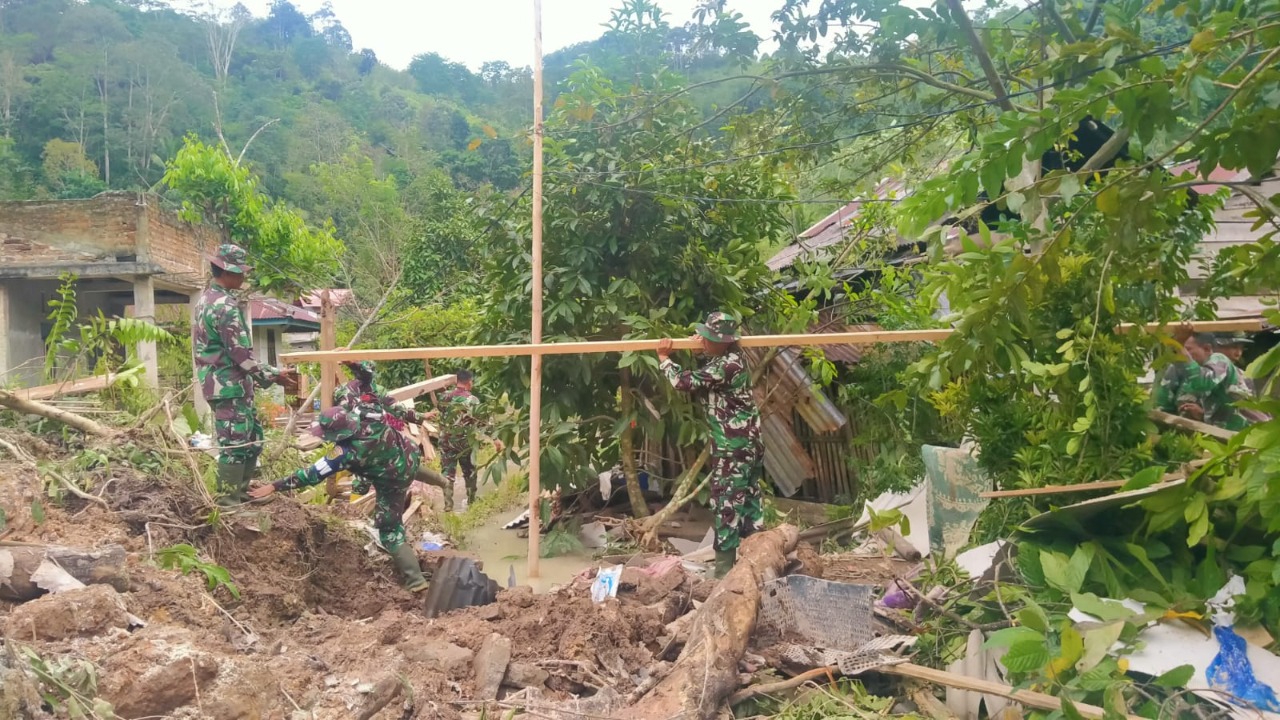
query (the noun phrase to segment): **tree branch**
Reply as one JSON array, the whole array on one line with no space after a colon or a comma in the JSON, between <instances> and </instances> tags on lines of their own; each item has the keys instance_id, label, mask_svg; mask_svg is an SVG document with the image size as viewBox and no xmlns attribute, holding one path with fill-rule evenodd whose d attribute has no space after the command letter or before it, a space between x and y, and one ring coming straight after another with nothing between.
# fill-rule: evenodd
<instances>
[{"instance_id":1,"label":"tree branch","mask_svg":"<svg viewBox=\"0 0 1280 720\"><path fill-rule=\"evenodd\" d=\"M945 0L956 23L968 38L971 48L981 66L994 96L994 101L998 106L1007 111L1016 111L1015 105L1009 100L1008 94L990 55L983 45L973 26L971 21L960 0Z\"/></svg>"},{"instance_id":2,"label":"tree branch","mask_svg":"<svg viewBox=\"0 0 1280 720\"><path fill-rule=\"evenodd\" d=\"M1131 135L1129 128L1125 127L1115 132L1086 162L1081 168L1080 172L1085 174L1095 172L1099 170L1116 157Z\"/></svg>"}]
</instances>

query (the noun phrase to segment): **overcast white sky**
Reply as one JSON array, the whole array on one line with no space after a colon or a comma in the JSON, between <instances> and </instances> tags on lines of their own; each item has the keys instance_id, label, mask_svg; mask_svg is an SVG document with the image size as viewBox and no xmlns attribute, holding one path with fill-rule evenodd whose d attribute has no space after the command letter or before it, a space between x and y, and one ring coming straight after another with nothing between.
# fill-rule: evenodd
<instances>
[{"instance_id":1,"label":"overcast white sky","mask_svg":"<svg viewBox=\"0 0 1280 720\"><path fill-rule=\"evenodd\" d=\"M336 15L351 34L355 48L371 47L382 62L402 70L416 54L433 51L478 70L483 61L503 60L517 67L532 64L532 0L331 0ZM616 0L543 0L544 53L600 36L612 9L621 4ZM771 14L784 4L781 0L730 0L728 8L740 13L763 40L772 37ZM658 0L658 4L669 14L668 21L677 26L690 19L699 0ZM257 16L265 16L270 0L240 0ZM301 11L309 13L320 7L324 0L292 0ZM237 0L213 0L215 5L231 7Z\"/></svg>"}]
</instances>

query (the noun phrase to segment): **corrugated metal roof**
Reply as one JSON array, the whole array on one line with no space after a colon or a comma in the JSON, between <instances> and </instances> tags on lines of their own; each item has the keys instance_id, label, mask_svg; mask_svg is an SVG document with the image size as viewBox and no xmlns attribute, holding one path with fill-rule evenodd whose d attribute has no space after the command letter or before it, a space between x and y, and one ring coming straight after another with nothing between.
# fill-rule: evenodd
<instances>
[{"instance_id":1,"label":"corrugated metal roof","mask_svg":"<svg viewBox=\"0 0 1280 720\"><path fill-rule=\"evenodd\" d=\"M848 229L857 218L866 203L900 199L903 194L904 184L897 180L884 180L873 190L871 197L855 200L842 206L800 234L795 242L780 251L765 264L772 270L779 270L790 266L801 259L818 260L828 259L822 250L840 243L846 239Z\"/></svg>"},{"instance_id":2,"label":"corrugated metal roof","mask_svg":"<svg viewBox=\"0 0 1280 720\"><path fill-rule=\"evenodd\" d=\"M796 436L787 417L781 413L776 412L763 415L761 424L762 438L764 449L764 464L767 475L777 486L784 496L791 497L801 488L804 482L816 475L816 466Z\"/></svg>"},{"instance_id":3,"label":"corrugated metal roof","mask_svg":"<svg viewBox=\"0 0 1280 720\"><path fill-rule=\"evenodd\" d=\"M307 326L320 324L320 318L318 314L307 309L289 304L275 298L263 296L255 296L250 298L250 310L252 320L256 322L275 320L290 323L296 323Z\"/></svg>"}]
</instances>

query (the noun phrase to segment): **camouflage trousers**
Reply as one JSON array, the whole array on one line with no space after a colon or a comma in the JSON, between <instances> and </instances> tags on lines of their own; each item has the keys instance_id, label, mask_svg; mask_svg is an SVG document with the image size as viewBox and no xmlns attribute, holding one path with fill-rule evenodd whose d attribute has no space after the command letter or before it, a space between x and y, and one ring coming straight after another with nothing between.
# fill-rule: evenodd
<instances>
[{"instance_id":1,"label":"camouflage trousers","mask_svg":"<svg viewBox=\"0 0 1280 720\"><path fill-rule=\"evenodd\" d=\"M453 443L446 440L441 441L441 463L442 473L447 480L452 481L455 477L457 468L461 468L467 494L468 502L474 501L477 491L476 471L472 459L472 448L470 443Z\"/></svg>"},{"instance_id":2,"label":"camouflage trousers","mask_svg":"<svg viewBox=\"0 0 1280 720\"><path fill-rule=\"evenodd\" d=\"M374 481L372 485L376 493L373 523L379 534L379 539L384 549L391 553L406 542L406 533L403 521L403 515L406 509L408 493L408 482L393 484Z\"/></svg>"},{"instance_id":3,"label":"camouflage trousers","mask_svg":"<svg viewBox=\"0 0 1280 720\"><path fill-rule=\"evenodd\" d=\"M253 464L261 453L264 434L251 398L210 401L210 407L213 415L215 435L219 449L219 464Z\"/></svg>"},{"instance_id":4,"label":"camouflage trousers","mask_svg":"<svg viewBox=\"0 0 1280 720\"><path fill-rule=\"evenodd\" d=\"M760 486L763 468L759 452L748 458L737 456L711 458L710 503L713 515L714 547L716 551L732 551L738 548L743 538L763 529L763 510Z\"/></svg>"}]
</instances>

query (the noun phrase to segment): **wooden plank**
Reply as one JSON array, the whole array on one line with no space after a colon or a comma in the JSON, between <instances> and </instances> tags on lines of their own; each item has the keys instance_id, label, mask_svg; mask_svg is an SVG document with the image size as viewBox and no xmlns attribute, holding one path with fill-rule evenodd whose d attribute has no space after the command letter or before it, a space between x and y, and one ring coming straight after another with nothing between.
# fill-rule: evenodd
<instances>
[{"instance_id":1,"label":"wooden plank","mask_svg":"<svg viewBox=\"0 0 1280 720\"><path fill-rule=\"evenodd\" d=\"M987 499L1021 497L1103 490L1117 489L1124 486L1129 480L1112 480L1070 485L1054 485L1024 489L992 491L979 493L979 497Z\"/></svg>"},{"instance_id":2,"label":"wooden plank","mask_svg":"<svg viewBox=\"0 0 1280 720\"><path fill-rule=\"evenodd\" d=\"M13 395L24 400L42 401L65 395L73 395L99 391L109 387L119 375L107 373L69 382L64 382L22 389L16 389L12 391Z\"/></svg>"},{"instance_id":3,"label":"wooden plank","mask_svg":"<svg viewBox=\"0 0 1280 720\"><path fill-rule=\"evenodd\" d=\"M1180 416L1154 409L1149 412L1149 418L1156 422L1167 426L1216 438L1225 441L1229 441L1236 435L1236 431L1229 430Z\"/></svg>"},{"instance_id":4,"label":"wooden plank","mask_svg":"<svg viewBox=\"0 0 1280 720\"><path fill-rule=\"evenodd\" d=\"M967 676L908 663L877 667L876 672L913 678L944 686L1007 698L1029 707L1051 711L1056 711L1062 708L1061 699L1044 693L1020 689L1001 683ZM1073 705L1082 717L1102 720L1106 714L1103 708L1083 703L1077 702ZM1127 720L1142 720L1137 715L1122 715Z\"/></svg>"},{"instance_id":5,"label":"wooden plank","mask_svg":"<svg viewBox=\"0 0 1280 720\"><path fill-rule=\"evenodd\" d=\"M1119 489L1130 481L1126 479L1067 485L1059 485L1025 489L984 492L979 494L983 499L1017 497L1099 490ZM1209 463L1208 457L1186 463L1177 471L1163 475L1155 484L1161 484L1184 479L1193 471Z\"/></svg>"},{"instance_id":6,"label":"wooden plank","mask_svg":"<svg viewBox=\"0 0 1280 720\"><path fill-rule=\"evenodd\" d=\"M456 382L456 375L444 375L389 391L388 396L399 402L413 399L425 394L451 386Z\"/></svg>"},{"instance_id":7,"label":"wooden plank","mask_svg":"<svg viewBox=\"0 0 1280 720\"><path fill-rule=\"evenodd\" d=\"M336 327L335 310L328 290L324 290L321 294L321 324L319 344L322 351L332 351L336 344ZM332 358L326 357L316 360L322 363L321 368L321 383L320 404L322 412L332 407L333 396L336 385L337 371L337 362ZM284 355L284 360L288 362L288 355Z\"/></svg>"},{"instance_id":8,"label":"wooden plank","mask_svg":"<svg viewBox=\"0 0 1280 720\"><path fill-rule=\"evenodd\" d=\"M573 342L417 348L298 352L284 355L284 360L291 362L351 361L368 360L379 361L448 358L533 356L606 353L656 350L660 339L637 339L616 341L577 341ZM799 347L910 342L934 342L944 340L955 332L950 328L916 330L885 330L838 333L811 333L787 335L760 335L743 337L738 344L743 347ZM1256 330L1261 328L1261 320L1231 320L1188 323L1186 327L1202 332L1217 331ZM698 340L685 338L672 341L674 349L696 350L700 345ZM1168 331L1173 325L1154 323L1144 327L1148 330ZM1121 331L1135 329L1133 325L1121 325Z\"/></svg>"}]
</instances>

